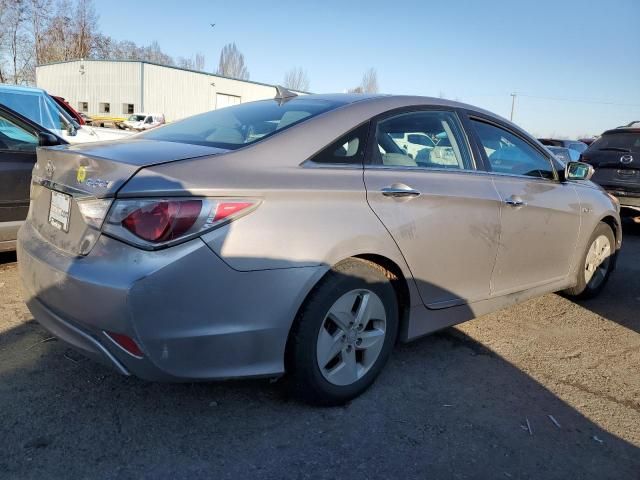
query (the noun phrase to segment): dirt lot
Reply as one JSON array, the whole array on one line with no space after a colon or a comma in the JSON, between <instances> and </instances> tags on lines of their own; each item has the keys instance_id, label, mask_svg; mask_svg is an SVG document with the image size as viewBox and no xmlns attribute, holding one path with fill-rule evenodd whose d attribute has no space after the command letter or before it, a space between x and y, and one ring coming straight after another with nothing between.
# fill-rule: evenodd
<instances>
[{"instance_id":1,"label":"dirt lot","mask_svg":"<svg viewBox=\"0 0 640 480\"><path fill-rule=\"evenodd\" d=\"M640 227L627 224L623 251L615 274L601 298L579 304L552 294L400 347L372 390L346 407L327 409L311 408L286 398L280 382L256 381L180 385L152 384L120 376L83 358L49 336L33 319L22 302L14 255L0 256L0 478L9 478L369 478L591 478L640 479Z\"/></svg>"}]
</instances>

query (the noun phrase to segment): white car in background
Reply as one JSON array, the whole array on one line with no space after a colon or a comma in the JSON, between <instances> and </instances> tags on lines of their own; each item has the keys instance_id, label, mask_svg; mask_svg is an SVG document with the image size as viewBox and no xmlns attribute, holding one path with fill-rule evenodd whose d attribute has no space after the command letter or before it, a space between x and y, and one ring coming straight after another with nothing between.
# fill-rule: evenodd
<instances>
[{"instance_id":1,"label":"white car in background","mask_svg":"<svg viewBox=\"0 0 640 480\"><path fill-rule=\"evenodd\" d=\"M165 123L165 119L164 115L160 114L134 113L125 121L122 124L126 129L142 131L157 127Z\"/></svg>"},{"instance_id":2,"label":"white car in background","mask_svg":"<svg viewBox=\"0 0 640 480\"><path fill-rule=\"evenodd\" d=\"M47 92L39 88L0 84L0 103L12 109L72 144L121 139L131 136L132 132L115 129L95 127L84 125L79 125L68 113L63 110Z\"/></svg>"}]
</instances>

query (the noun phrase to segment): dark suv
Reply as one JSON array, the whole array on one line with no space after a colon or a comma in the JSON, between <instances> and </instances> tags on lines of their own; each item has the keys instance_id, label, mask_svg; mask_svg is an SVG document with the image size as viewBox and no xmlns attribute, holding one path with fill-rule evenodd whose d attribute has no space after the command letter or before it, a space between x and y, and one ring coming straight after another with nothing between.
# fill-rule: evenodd
<instances>
[{"instance_id":1,"label":"dark suv","mask_svg":"<svg viewBox=\"0 0 640 480\"><path fill-rule=\"evenodd\" d=\"M582 161L589 163L596 169L592 180L603 187L610 193L618 198L622 207L630 207L640 211L640 128L630 127L618 128L604 132L601 137L594 141L582 155Z\"/></svg>"}]
</instances>

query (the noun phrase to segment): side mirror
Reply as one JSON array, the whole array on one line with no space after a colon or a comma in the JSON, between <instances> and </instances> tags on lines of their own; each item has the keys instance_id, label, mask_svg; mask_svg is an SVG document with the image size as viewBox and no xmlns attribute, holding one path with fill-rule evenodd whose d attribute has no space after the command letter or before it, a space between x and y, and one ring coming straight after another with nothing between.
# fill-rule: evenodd
<instances>
[{"instance_id":1,"label":"side mirror","mask_svg":"<svg viewBox=\"0 0 640 480\"><path fill-rule=\"evenodd\" d=\"M51 146L55 146L60 144L59 140L56 136L51 133L47 132L40 132L38 135L38 145L41 147Z\"/></svg>"},{"instance_id":2,"label":"side mirror","mask_svg":"<svg viewBox=\"0 0 640 480\"><path fill-rule=\"evenodd\" d=\"M77 130L73 123L69 123L66 130L68 135L70 136L74 136L77 134Z\"/></svg>"},{"instance_id":3,"label":"side mirror","mask_svg":"<svg viewBox=\"0 0 640 480\"><path fill-rule=\"evenodd\" d=\"M590 180L593 175L595 171L593 167L589 164L582 162L570 162L566 165L564 178L568 181L575 180Z\"/></svg>"}]
</instances>

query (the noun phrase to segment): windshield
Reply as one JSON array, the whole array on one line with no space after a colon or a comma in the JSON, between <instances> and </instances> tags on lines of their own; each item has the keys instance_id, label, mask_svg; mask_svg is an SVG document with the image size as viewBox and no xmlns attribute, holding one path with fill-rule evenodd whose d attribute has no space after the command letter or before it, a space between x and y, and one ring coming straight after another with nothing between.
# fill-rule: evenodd
<instances>
[{"instance_id":1,"label":"windshield","mask_svg":"<svg viewBox=\"0 0 640 480\"><path fill-rule=\"evenodd\" d=\"M324 100L299 98L284 102L279 102L275 100L269 100L254 102L227 107L194 116L172 124L145 133L140 136L149 139L203 145L233 150L255 142L263 138L285 129L310 118L343 105L343 103Z\"/></svg>"},{"instance_id":2,"label":"windshield","mask_svg":"<svg viewBox=\"0 0 640 480\"><path fill-rule=\"evenodd\" d=\"M132 115L128 118L128 121L142 121L145 119L145 115L134 115L136 114Z\"/></svg>"},{"instance_id":3,"label":"windshield","mask_svg":"<svg viewBox=\"0 0 640 480\"><path fill-rule=\"evenodd\" d=\"M628 150L632 152L640 153L640 132L637 133L633 132L621 132L617 133L613 133L605 134L594 142L592 144L588 150L617 149Z\"/></svg>"}]
</instances>

